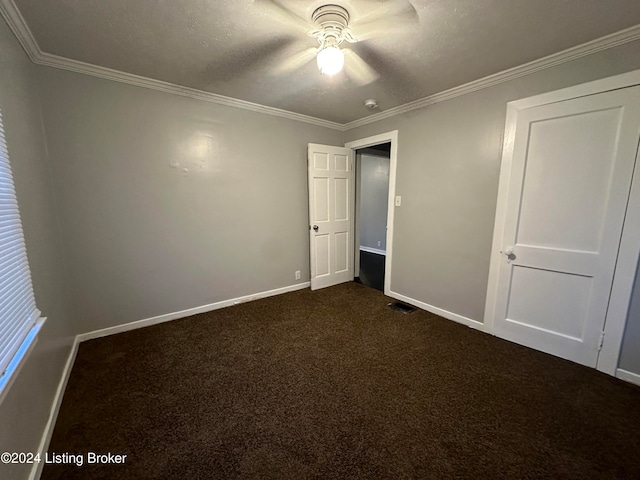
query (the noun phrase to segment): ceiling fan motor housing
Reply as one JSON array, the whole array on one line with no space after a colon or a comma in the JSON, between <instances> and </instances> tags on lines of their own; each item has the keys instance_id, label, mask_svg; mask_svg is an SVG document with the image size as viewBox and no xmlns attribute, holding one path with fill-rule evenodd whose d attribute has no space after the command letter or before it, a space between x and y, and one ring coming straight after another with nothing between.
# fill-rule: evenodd
<instances>
[{"instance_id":1,"label":"ceiling fan motor housing","mask_svg":"<svg viewBox=\"0 0 640 480\"><path fill-rule=\"evenodd\" d=\"M337 46L341 44L345 37L344 33L348 26L349 20L349 14L347 10L340 6L336 5L325 5L318 8L313 12L312 17L313 22L320 28L314 34L322 46L331 45Z\"/></svg>"},{"instance_id":2,"label":"ceiling fan motor housing","mask_svg":"<svg viewBox=\"0 0 640 480\"><path fill-rule=\"evenodd\" d=\"M312 13L312 19L314 23L321 27L329 26L333 26L341 28L347 28L349 20L349 15L346 9L337 5L326 5L318 8Z\"/></svg>"}]
</instances>

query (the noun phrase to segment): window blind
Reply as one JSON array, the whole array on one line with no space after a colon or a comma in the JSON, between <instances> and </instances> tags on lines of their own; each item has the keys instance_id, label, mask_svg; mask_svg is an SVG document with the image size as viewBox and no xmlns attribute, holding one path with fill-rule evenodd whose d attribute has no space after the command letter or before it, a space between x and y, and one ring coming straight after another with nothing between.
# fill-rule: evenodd
<instances>
[{"instance_id":1,"label":"window blind","mask_svg":"<svg viewBox=\"0 0 640 480\"><path fill-rule=\"evenodd\" d=\"M40 313L36 307L23 233L8 154L2 119L2 113L0 110L0 378L7 376L10 365L40 317Z\"/></svg>"}]
</instances>

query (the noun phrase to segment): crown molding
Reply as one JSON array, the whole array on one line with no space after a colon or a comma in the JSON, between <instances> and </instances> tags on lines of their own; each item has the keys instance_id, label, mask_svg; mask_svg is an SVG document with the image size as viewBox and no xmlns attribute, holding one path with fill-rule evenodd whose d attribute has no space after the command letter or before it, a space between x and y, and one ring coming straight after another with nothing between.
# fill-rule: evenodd
<instances>
[{"instance_id":1,"label":"crown molding","mask_svg":"<svg viewBox=\"0 0 640 480\"><path fill-rule=\"evenodd\" d=\"M505 70L488 76L405 104L344 124L343 129L348 130L375 122L397 115L405 113L460 96L483 89L524 76L604 50L640 39L640 24L629 28L562 51L522 65Z\"/></svg>"},{"instance_id":2,"label":"crown molding","mask_svg":"<svg viewBox=\"0 0 640 480\"><path fill-rule=\"evenodd\" d=\"M84 74L163 92L288 119L341 131L345 131L418 109L515 79L601 51L640 39L640 25L635 26L530 62L405 104L343 124L217 94L107 68L43 52L40 48L21 14L12 0L0 0L0 12L29 57L34 63Z\"/></svg>"},{"instance_id":3,"label":"crown molding","mask_svg":"<svg viewBox=\"0 0 640 480\"><path fill-rule=\"evenodd\" d=\"M310 124L342 131L344 130L343 125L339 123L242 100L175 84L136 75L71 59L43 52L39 47L23 17L12 0L0 0L0 12L33 63L66 70L154 90L250 111L284 118Z\"/></svg>"},{"instance_id":4,"label":"crown molding","mask_svg":"<svg viewBox=\"0 0 640 480\"><path fill-rule=\"evenodd\" d=\"M337 130L343 130L343 125L338 123L247 101L208 92L193 88L153 79L94 65L71 59L47 53L41 53L34 61L34 63L47 66L76 72L118 82L208 102L288 119Z\"/></svg>"},{"instance_id":5,"label":"crown molding","mask_svg":"<svg viewBox=\"0 0 640 480\"><path fill-rule=\"evenodd\" d=\"M8 25L31 60L35 62L35 61L42 53L23 17L12 0L0 0L0 13L4 18Z\"/></svg>"}]
</instances>

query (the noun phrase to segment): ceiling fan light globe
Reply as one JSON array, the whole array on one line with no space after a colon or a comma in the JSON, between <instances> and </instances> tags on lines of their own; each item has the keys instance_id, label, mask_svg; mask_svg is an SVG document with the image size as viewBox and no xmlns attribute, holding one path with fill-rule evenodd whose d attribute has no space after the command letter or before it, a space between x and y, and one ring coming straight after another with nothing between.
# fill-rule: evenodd
<instances>
[{"instance_id":1,"label":"ceiling fan light globe","mask_svg":"<svg viewBox=\"0 0 640 480\"><path fill-rule=\"evenodd\" d=\"M337 47L332 46L322 49L317 56L317 61L318 67L323 75L335 75L343 69L344 65L344 53Z\"/></svg>"}]
</instances>

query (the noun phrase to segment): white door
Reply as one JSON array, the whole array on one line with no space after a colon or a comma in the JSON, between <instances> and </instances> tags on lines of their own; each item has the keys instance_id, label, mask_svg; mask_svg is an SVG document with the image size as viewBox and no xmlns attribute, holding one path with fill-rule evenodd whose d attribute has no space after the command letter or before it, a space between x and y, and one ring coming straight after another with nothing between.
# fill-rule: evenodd
<instances>
[{"instance_id":1,"label":"white door","mask_svg":"<svg viewBox=\"0 0 640 480\"><path fill-rule=\"evenodd\" d=\"M592 367L596 365L610 295L640 134L640 86L622 89L525 109L517 112L511 163L502 167L511 169L508 181L501 255L498 271L493 322L495 334L509 340Z\"/></svg>"},{"instance_id":2,"label":"white door","mask_svg":"<svg viewBox=\"0 0 640 480\"><path fill-rule=\"evenodd\" d=\"M314 290L353 280L353 163L351 150L346 148L314 144L309 144L308 149L310 244L311 289Z\"/></svg>"}]
</instances>

